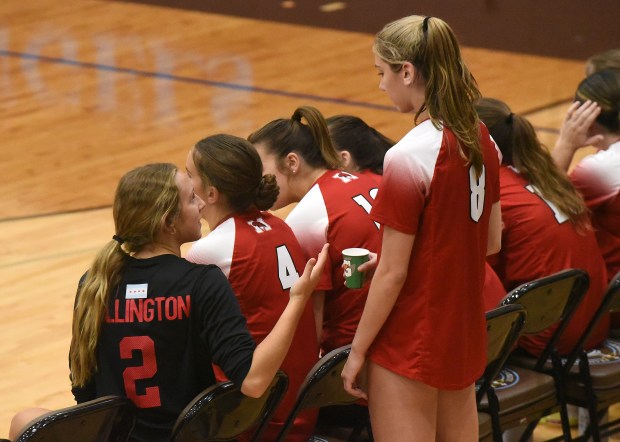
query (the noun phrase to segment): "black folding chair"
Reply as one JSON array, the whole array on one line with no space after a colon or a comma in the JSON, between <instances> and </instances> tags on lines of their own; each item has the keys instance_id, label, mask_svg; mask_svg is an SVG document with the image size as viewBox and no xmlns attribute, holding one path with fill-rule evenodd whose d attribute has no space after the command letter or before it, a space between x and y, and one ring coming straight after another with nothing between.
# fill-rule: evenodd
<instances>
[{"instance_id":1,"label":"black folding chair","mask_svg":"<svg viewBox=\"0 0 620 442\"><path fill-rule=\"evenodd\" d=\"M127 441L135 422L136 410L135 405L126 397L106 396L97 399L44 414L28 424L17 437L14 442L65 442L69 441L92 442L122 442Z\"/></svg>"},{"instance_id":2,"label":"black folding chair","mask_svg":"<svg viewBox=\"0 0 620 442\"><path fill-rule=\"evenodd\" d=\"M600 306L590 321L571 355L562 361L565 367L573 368L564 372L563 388L566 392L564 397L568 403L588 409L590 422L582 439L587 440L591 437L596 442L600 441L601 437L620 432L620 418L601 425L601 420L606 413L609 406L620 401L620 341L608 338L599 349L596 356L588 357L588 353L584 349L584 345L603 317L607 312L620 312L620 272L610 281ZM577 368L572 366L578 360Z\"/></svg>"},{"instance_id":3,"label":"black folding chair","mask_svg":"<svg viewBox=\"0 0 620 442\"><path fill-rule=\"evenodd\" d=\"M508 293L500 304L505 305L520 304L527 311L527 320L521 334L538 334L552 326L556 327L540 356L516 358L512 355L508 363L499 373L487 391L487 398L480 400L479 409L490 414L494 425L494 441L501 442L501 432L524 424L528 424L521 438L522 442L528 440L537 424L542 417L559 410L562 416L563 437L566 441L571 439L565 402L562 389L562 364L556 350L556 343L568 325L571 318L588 289L589 277L583 270L569 269L521 285Z\"/></svg>"},{"instance_id":4,"label":"black folding chair","mask_svg":"<svg viewBox=\"0 0 620 442\"><path fill-rule=\"evenodd\" d=\"M476 384L476 399L479 408L486 395L493 389L493 383L504 364L516 342L526 321L526 311L521 305L508 305L496 308L486 313L487 335L487 364L483 374ZM494 439L501 438L501 430L498 413L490 415L486 413L479 413L479 426L480 440L488 439L491 428Z\"/></svg>"},{"instance_id":5,"label":"black folding chair","mask_svg":"<svg viewBox=\"0 0 620 442\"><path fill-rule=\"evenodd\" d=\"M229 441L250 430L257 428L251 440L258 441L271 416L285 394L288 387L288 377L284 372L278 371L267 391L259 398L251 398L241 393L240 388L229 381L219 383L205 390L199 395L182 411L173 428L171 442L181 442Z\"/></svg>"},{"instance_id":6,"label":"black folding chair","mask_svg":"<svg viewBox=\"0 0 620 442\"><path fill-rule=\"evenodd\" d=\"M288 433L297 415L303 410L313 408L319 408L334 405L341 405L354 404L358 399L345 392L341 376L342 370L352 347L348 345L329 352L320 359L309 372L301 386L295 403L276 441L281 442L285 441ZM368 422L362 422L360 426L350 429L350 434L345 437L349 440L355 440L366 425L370 427ZM311 439L325 441L334 439L324 434L317 434Z\"/></svg>"}]
</instances>

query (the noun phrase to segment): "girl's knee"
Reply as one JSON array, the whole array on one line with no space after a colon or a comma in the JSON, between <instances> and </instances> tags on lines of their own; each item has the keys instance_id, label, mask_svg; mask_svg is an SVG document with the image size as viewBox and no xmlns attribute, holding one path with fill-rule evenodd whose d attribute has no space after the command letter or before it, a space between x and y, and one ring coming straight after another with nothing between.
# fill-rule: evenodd
<instances>
[{"instance_id":1,"label":"girl's knee","mask_svg":"<svg viewBox=\"0 0 620 442\"><path fill-rule=\"evenodd\" d=\"M19 412L12 418L9 433L9 440L15 440L26 426L35 419L50 411L51 410L40 408L31 408Z\"/></svg>"}]
</instances>

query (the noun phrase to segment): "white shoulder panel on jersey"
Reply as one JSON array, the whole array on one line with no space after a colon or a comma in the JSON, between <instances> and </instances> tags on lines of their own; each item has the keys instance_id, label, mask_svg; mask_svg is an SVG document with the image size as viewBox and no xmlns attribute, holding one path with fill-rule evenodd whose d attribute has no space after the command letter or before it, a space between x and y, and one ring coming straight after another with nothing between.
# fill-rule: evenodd
<instances>
[{"instance_id":1,"label":"white shoulder panel on jersey","mask_svg":"<svg viewBox=\"0 0 620 442\"><path fill-rule=\"evenodd\" d=\"M433 176L436 163L442 143L443 134L443 130L437 130L430 120L427 120L414 128L407 134L395 145L387 151L385 158L385 169L388 169L404 182L411 181L413 176L428 193Z\"/></svg>"},{"instance_id":2,"label":"white shoulder panel on jersey","mask_svg":"<svg viewBox=\"0 0 620 442\"><path fill-rule=\"evenodd\" d=\"M324 199L318 184L315 184L290 213L287 217L285 221L290 226L307 256L312 257L317 256L323 246L327 240L327 231L329 223L329 219Z\"/></svg>"},{"instance_id":3,"label":"white shoulder panel on jersey","mask_svg":"<svg viewBox=\"0 0 620 442\"><path fill-rule=\"evenodd\" d=\"M584 167L586 170L591 171L595 174L607 185L609 190L615 190L616 194L620 189L620 142L616 142L610 146L607 150L596 152L598 153L585 157L581 162L580 166Z\"/></svg>"},{"instance_id":4,"label":"white shoulder panel on jersey","mask_svg":"<svg viewBox=\"0 0 620 442\"><path fill-rule=\"evenodd\" d=\"M218 266L228 278L230 273L234 249L236 233L235 218L230 218L217 227L205 237L195 242L189 251L186 258L188 261L200 264L213 264Z\"/></svg>"}]
</instances>

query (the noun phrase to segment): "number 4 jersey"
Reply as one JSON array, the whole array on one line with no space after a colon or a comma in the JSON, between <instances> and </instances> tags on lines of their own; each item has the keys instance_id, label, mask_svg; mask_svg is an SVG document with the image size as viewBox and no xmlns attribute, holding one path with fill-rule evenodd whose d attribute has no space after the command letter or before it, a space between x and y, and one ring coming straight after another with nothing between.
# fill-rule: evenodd
<instances>
[{"instance_id":1,"label":"number 4 jersey","mask_svg":"<svg viewBox=\"0 0 620 442\"><path fill-rule=\"evenodd\" d=\"M193 262L218 265L228 278L238 299L242 313L246 316L250 332L258 345L269 334L289 302L289 290L302 273L306 262L304 254L292 231L283 220L271 214L254 209L225 219L205 237L194 244L187 255L187 259ZM293 406L299 388L307 374L318 359L319 352L312 306L309 301L299 323L289 351L282 365L282 369L289 377L289 386L286 396L278 408L264 435L264 440L274 440ZM316 421L316 411L311 410L300 414L286 440L293 441L307 441Z\"/></svg>"}]
</instances>

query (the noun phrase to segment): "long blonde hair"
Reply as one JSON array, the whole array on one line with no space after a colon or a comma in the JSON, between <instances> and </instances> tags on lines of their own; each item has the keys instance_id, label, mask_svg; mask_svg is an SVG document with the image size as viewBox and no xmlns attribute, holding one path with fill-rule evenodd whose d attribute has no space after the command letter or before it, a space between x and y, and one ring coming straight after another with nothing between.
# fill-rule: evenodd
<instances>
[{"instance_id":1,"label":"long blonde hair","mask_svg":"<svg viewBox=\"0 0 620 442\"><path fill-rule=\"evenodd\" d=\"M502 101L491 98L483 98L475 105L481 119L488 128L491 135L502 152L502 160L503 164L514 166L527 181L538 189L544 199L552 203L567 216L578 231L582 232L590 227L587 207L581 196L572 184L564 172L557 167L547 149L540 143L533 127L527 119L511 112L510 108Z\"/></svg>"},{"instance_id":2,"label":"long blonde hair","mask_svg":"<svg viewBox=\"0 0 620 442\"><path fill-rule=\"evenodd\" d=\"M179 190L175 182L176 166L165 163L146 165L132 170L121 178L116 191L113 208L113 215L116 233L115 238L110 241L99 251L78 290L73 316L72 337L70 348L70 362L72 385L77 386L84 386L91 378L97 369L96 352L101 329L106 313L111 293L119 284L129 255L138 252L153 242L165 223L170 224L179 215L180 205Z\"/></svg>"},{"instance_id":3,"label":"long blonde hair","mask_svg":"<svg viewBox=\"0 0 620 442\"><path fill-rule=\"evenodd\" d=\"M375 54L390 65L392 71L399 72L405 62L411 62L425 82L425 102L415 115L416 122L422 112L428 110L431 121L438 128L444 126L453 131L462 146L466 146L466 154L459 145L460 154L475 168L478 177L482 173L483 159L480 142L479 120L473 104L480 96L476 81L463 61L457 39L449 25L439 18L412 15L387 24L376 36L373 47Z\"/></svg>"}]
</instances>

